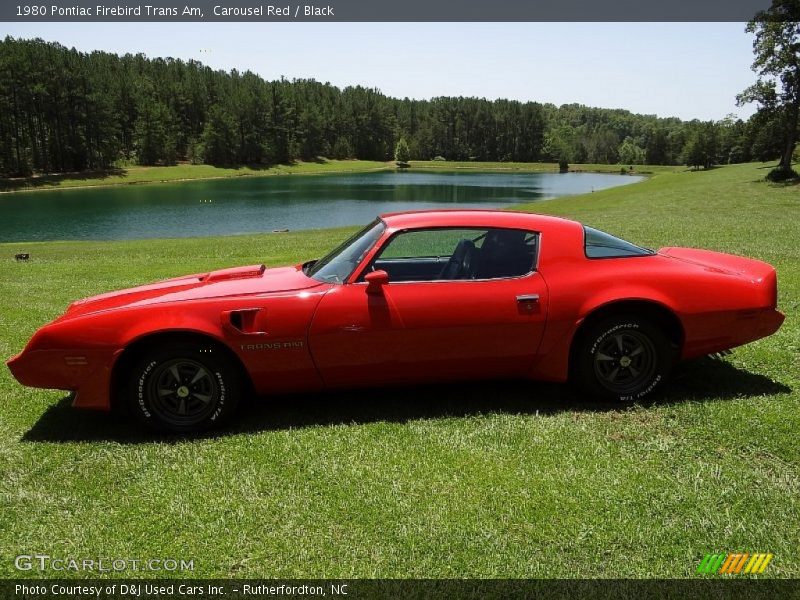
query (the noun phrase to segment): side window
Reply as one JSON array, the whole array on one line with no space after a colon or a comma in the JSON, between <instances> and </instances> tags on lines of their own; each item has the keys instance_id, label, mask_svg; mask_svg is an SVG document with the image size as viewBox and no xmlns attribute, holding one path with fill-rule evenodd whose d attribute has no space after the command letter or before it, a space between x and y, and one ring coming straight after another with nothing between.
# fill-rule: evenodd
<instances>
[{"instance_id":1,"label":"side window","mask_svg":"<svg viewBox=\"0 0 800 600\"><path fill-rule=\"evenodd\" d=\"M460 228L437 228L402 232L394 236L380 252L372 265L372 269L388 271L390 281L426 281L505 278L524 275L533 270L536 253L537 233L514 229Z\"/></svg>"},{"instance_id":2,"label":"side window","mask_svg":"<svg viewBox=\"0 0 800 600\"><path fill-rule=\"evenodd\" d=\"M432 229L430 230L419 230L404 232L397 235L391 240L381 253L381 258L386 259L401 258L405 259L451 257L457 244L463 239L472 240L475 245L479 245L486 232L485 230L463 229Z\"/></svg>"}]
</instances>

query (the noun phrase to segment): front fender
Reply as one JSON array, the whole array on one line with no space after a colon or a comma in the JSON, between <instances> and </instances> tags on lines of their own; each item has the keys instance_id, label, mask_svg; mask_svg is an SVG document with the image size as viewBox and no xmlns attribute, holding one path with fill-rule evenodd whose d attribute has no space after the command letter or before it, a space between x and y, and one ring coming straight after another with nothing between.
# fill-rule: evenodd
<instances>
[{"instance_id":1,"label":"front fender","mask_svg":"<svg viewBox=\"0 0 800 600\"><path fill-rule=\"evenodd\" d=\"M161 305L143 310L120 331L120 347L128 347L151 336L176 332L200 334L224 345L236 356L250 377L254 390L259 394L317 390L322 387L322 381L312 360L307 339L309 323L320 299L326 290L316 292L305 292L298 294L275 295L246 299L222 299L188 304ZM247 313L246 326L239 329L231 323L231 315L238 312Z\"/></svg>"}]
</instances>

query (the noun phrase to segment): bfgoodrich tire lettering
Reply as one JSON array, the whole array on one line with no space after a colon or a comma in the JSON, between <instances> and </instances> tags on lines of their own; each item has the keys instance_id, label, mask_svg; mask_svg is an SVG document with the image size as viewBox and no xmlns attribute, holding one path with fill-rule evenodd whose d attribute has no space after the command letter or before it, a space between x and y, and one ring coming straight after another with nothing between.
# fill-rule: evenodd
<instances>
[{"instance_id":1,"label":"bfgoodrich tire lettering","mask_svg":"<svg viewBox=\"0 0 800 600\"><path fill-rule=\"evenodd\" d=\"M666 335L657 327L642 317L630 316L608 318L590 327L577 342L573 380L585 392L592 396L626 402L634 402L649 396L667 380L672 366L671 347Z\"/></svg>"},{"instance_id":2,"label":"bfgoodrich tire lettering","mask_svg":"<svg viewBox=\"0 0 800 600\"><path fill-rule=\"evenodd\" d=\"M140 421L157 430L180 433L200 431L216 426L234 411L244 388L238 369L223 351L213 347L195 345L187 343L177 343L162 346L145 352L139 361L134 364L130 372L127 399L130 410Z\"/></svg>"}]
</instances>

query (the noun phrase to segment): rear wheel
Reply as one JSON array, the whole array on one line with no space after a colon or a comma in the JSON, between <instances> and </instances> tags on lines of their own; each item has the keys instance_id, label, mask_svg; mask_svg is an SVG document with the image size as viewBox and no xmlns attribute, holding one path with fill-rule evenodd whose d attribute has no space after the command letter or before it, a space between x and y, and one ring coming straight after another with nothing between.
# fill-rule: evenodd
<instances>
[{"instance_id":1,"label":"rear wheel","mask_svg":"<svg viewBox=\"0 0 800 600\"><path fill-rule=\"evenodd\" d=\"M175 343L147 350L131 369L127 389L127 398L129 409L140 421L157 430L179 433L202 431L217 425L235 411L244 387L235 364L220 350L209 346L184 343Z\"/></svg>"},{"instance_id":2,"label":"rear wheel","mask_svg":"<svg viewBox=\"0 0 800 600\"><path fill-rule=\"evenodd\" d=\"M627 402L637 401L653 393L669 376L672 364L671 347L668 339L664 333L645 319L636 316L626 317L621 316L606 319L589 328L577 342L573 378L582 390L593 396Z\"/></svg>"}]
</instances>

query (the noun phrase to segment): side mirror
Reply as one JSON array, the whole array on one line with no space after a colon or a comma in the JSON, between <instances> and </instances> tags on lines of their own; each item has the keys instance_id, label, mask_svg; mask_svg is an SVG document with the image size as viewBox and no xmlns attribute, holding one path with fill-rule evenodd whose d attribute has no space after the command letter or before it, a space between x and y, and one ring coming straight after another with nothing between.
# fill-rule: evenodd
<instances>
[{"instance_id":1,"label":"side mirror","mask_svg":"<svg viewBox=\"0 0 800 600\"><path fill-rule=\"evenodd\" d=\"M389 283L389 274L383 270L378 270L368 273L364 278L368 285L366 291L369 294L383 294L382 287Z\"/></svg>"}]
</instances>

